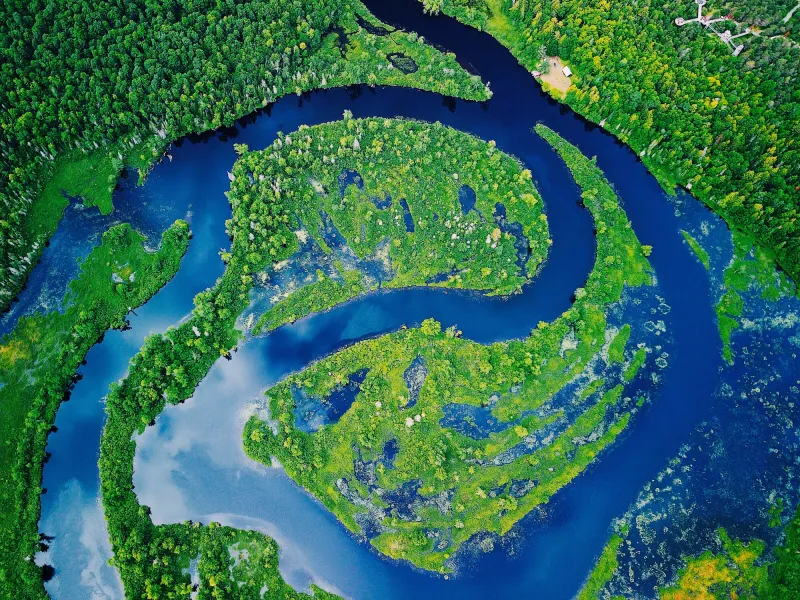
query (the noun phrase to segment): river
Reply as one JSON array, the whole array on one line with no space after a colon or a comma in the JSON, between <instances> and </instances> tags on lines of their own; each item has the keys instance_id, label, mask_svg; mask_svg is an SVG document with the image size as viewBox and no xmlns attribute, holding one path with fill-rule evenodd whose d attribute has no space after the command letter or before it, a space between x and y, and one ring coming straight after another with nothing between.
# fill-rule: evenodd
<instances>
[{"instance_id":1,"label":"river","mask_svg":"<svg viewBox=\"0 0 800 600\"><path fill-rule=\"evenodd\" d=\"M196 519L258 529L275 537L282 549L281 570L292 584L303 589L310 579L352 598L532 597L556 600L574 596L606 541L610 522L626 510L709 413L722 362L708 275L686 246L679 231L683 224L671 201L631 150L545 95L527 71L494 39L445 17L425 17L415 0L389 2L366 2L378 17L422 34L426 39L455 53L461 62L492 83L493 99L480 105L413 90L388 88L321 91L280 100L269 110L239 121L235 128L180 140L141 188L124 178L114 200L119 217L144 207L161 217L146 231L155 236L171 219L188 214L194 236L177 276L131 318L131 330L109 332L89 353L69 402L61 407L47 449L52 456L44 471L41 530L54 538L38 562L54 565L56 574L46 587L53 598L118 598L123 595L116 571L104 563L111 554L99 501L98 451L104 416L102 400L110 383L121 378L146 336L177 323L191 311L193 295L213 284L223 269L216 252L229 245L223 226L231 211L224 194L229 184L226 174L235 161L234 141L260 150L274 141L277 132L340 118L346 108L356 117L399 116L439 122L496 142L498 148L519 158L532 173L546 204L553 244L548 261L524 293L505 301L425 289L372 294L244 344L231 361L220 360L186 404L168 407L139 440L134 477L140 501L152 507L155 523ZM243 456L241 428L261 390L287 374L353 341L436 317L446 325L457 324L465 336L482 342L524 336L540 320L552 320L569 305L572 292L583 283L594 262L594 237L590 215L578 205L578 190L561 160L531 129L536 122L545 123L596 161L616 190L641 242L655 247L650 259L658 278L657 292L672 309L663 316L671 341L669 364L660 374L661 383L650 405L636 416L631 427L590 469L561 491L542 511L533 511L495 551L468 559L469 568L449 581L383 559L349 534L329 513L278 470L266 469ZM39 282L45 265L58 264L59 240L84 239L108 225L87 225L88 219L65 219L31 279Z\"/></svg>"}]
</instances>

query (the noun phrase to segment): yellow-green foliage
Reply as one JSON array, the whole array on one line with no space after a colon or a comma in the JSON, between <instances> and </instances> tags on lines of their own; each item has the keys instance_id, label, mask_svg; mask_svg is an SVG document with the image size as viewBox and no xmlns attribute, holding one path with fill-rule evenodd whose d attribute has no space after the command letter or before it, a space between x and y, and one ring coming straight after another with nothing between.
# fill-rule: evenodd
<instances>
[{"instance_id":1,"label":"yellow-green foliage","mask_svg":"<svg viewBox=\"0 0 800 600\"><path fill-rule=\"evenodd\" d=\"M577 600L600 600L599 594L603 588L611 579L618 565L617 553L623 541L622 537L615 534L611 538L605 547L595 566L577 597Z\"/></svg>"},{"instance_id":2,"label":"yellow-green foliage","mask_svg":"<svg viewBox=\"0 0 800 600\"><path fill-rule=\"evenodd\" d=\"M254 333L268 332L284 324L293 322L305 315L326 310L333 305L338 304L368 291L359 272L339 270L340 280L329 277L322 272L318 270L316 282L305 286L296 291L285 301L281 301L261 315L254 329Z\"/></svg>"},{"instance_id":3,"label":"yellow-green foliage","mask_svg":"<svg viewBox=\"0 0 800 600\"><path fill-rule=\"evenodd\" d=\"M631 328L629 324L625 324L616 334L609 347L609 360L612 362L623 362L625 357L624 351L631 334Z\"/></svg>"},{"instance_id":4,"label":"yellow-green foliage","mask_svg":"<svg viewBox=\"0 0 800 600\"><path fill-rule=\"evenodd\" d=\"M659 600L723 600L736 599L743 600L756 598L758 590L764 585L767 575L767 567L756 565L765 548L765 544L757 539L747 544L737 540L731 540L723 528L719 532L723 550L718 553L707 551L697 557L687 558L685 567L678 573L677 580L673 585L659 589Z\"/></svg>"},{"instance_id":5,"label":"yellow-green foliage","mask_svg":"<svg viewBox=\"0 0 800 600\"><path fill-rule=\"evenodd\" d=\"M418 520L405 520L390 512L379 517L383 530L371 543L389 557L408 560L422 568L445 572L447 559L467 540L481 532L503 535L521 518L578 475L627 425L630 415L619 407L623 385L608 389L549 444L533 452L496 461L530 434L551 424L557 415L539 418L534 413L602 350L606 332L605 308L621 298L623 287L650 284L649 264L612 191L595 165L550 130L540 127L539 131L562 155L573 172L598 228L598 253L595 267L572 307L552 324L542 323L527 339L486 346L459 338L454 328L443 332L438 323L429 319L418 329L403 331L360 343L315 364L269 390L271 416L278 421L277 433L255 417L247 425L244 436L247 453L265 463L276 457L295 480L316 495L352 531L361 532L359 520L364 505L351 501L353 492L368 502L372 495L355 477L354 460L376 464L376 488L392 491L409 482L418 481L420 497L430 499L447 493L450 508L443 511L432 505L417 507ZM352 373L369 370L356 399L340 419L308 434L296 427L295 390L322 399L347 382ZM506 428L483 439L473 439L439 424L446 404L485 406L493 391L499 394L490 411ZM376 210L370 200L344 196L350 212L341 215L339 227L350 240L365 230L358 224L349 224L353 214L362 214L360 221L370 222L367 214ZM402 375L418 357L422 359L428 372L415 406L408 406L409 392ZM402 277L405 257L420 252L401 224L388 232L403 251L396 262ZM453 185L448 183L426 195L426 205L443 213L452 203ZM404 180L394 182L392 170L385 174L378 163L369 170L370 176L389 185L418 185L411 170L403 170ZM385 443L394 440L400 449L391 468L380 462ZM613 359L623 361L629 327L611 344ZM518 497L509 491L511 482L530 479L536 485ZM391 136L382 151L391 154L404 138ZM578 340L575 348L562 351L562 340L571 333ZM479 209L486 210L482 194L493 191L491 185L477 188ZM446 245L431 243L426 251L448 256ZM472 182L469 169L461 168L459 182ZM519 219L526 231L536 231L522 213ZM351 148L353 138L344 138L339 148ZM340 199L326 199L333 214ZM370 188L369 178L365 189L374 195L387 188ZM349 492L344 494L337 482L348 482ZM528 218L539 220L536 212L529 211ZM373 121L375 128L393 126ZM271 160L280 160L281 154L272 152ZM375 246L373 241L361 253Z\"/></svg>"}]
</instances>

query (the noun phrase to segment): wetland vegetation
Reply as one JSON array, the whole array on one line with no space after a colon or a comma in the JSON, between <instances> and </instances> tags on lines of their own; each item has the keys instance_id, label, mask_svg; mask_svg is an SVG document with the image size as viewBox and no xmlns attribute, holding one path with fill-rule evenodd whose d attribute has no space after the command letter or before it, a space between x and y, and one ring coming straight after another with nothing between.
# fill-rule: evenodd
<instances>
[{"instance_id":1,"label":"wetland vegetation","mask_svg":"<svg viewBox=\"0 0 800 600\"><path fill-rule=\"evenodd\" d=\"M749 478L765 485L742 521L756 523L769 511L769 526L786 534L728 534L712 516L697 526L697 495L680 505L683 489L719 494L721 489L692 481L693 471L676 458L618 522L578 598L584 600L631 597L631 578L661 577L648 593L664 598L788 598L800 594L800 515L783 514L784 503L794 505L792 464L784 460L797 445L779 436L795 422L796 368L783 363L796 355L796 289L789 278L800 275L798 235L798 44L789 23L794 2L720 1L708 14L750 19L754 31L738 57L700 28L676 28L673 19L696 6L687 0L629 5L579 0L422 0L428 12L446 12L497 37L528 70L568 65L574 72L550 93L631 146L667 191L682 186L726 218L733 228L731 258L722 266L703 229L686 226L679 234L708 273L721 344L719 396L747 422L770 451L724 442L764 470ZM594 268L563 314L511 339L483 345L433 319L359 341L302 368L271 387L240 433L248 457L281 469L377 554L450 578L466 555L490 552L528 515L550 511L552 497L607 456L646 404L670 358L658 279L617 195L595 162L541 123L535 130L567 165L596 228ZM315 584L300 592L283 578L277 541L264 534L197 520L157 526L132 485L137 438L170 405L188 401L216 361L233 360L240 345L353 300L392 289L429 287L481 300L524 293L549 258L552 232L532 172L490 142L437 123L391 118L354 119L348 110L342 120L282 134L264 151L235 143L239 158L231 169L224 275L195 298L193 312L165 332L148 336L123 380L110 387L100 451L100 488L116 568L129 598L338 598ZM358 0L137 2L90 6L9 2L0 9L4 59L0 71L0 310L12 303L73 196L106 215L115 209L111 198L124 167L138 168L140 183L180 136L225 127L285 95L357 84L407 86L478 101L492 97L489 86L421 38L378 21ZM114 225L85 259L56 311L24 315L0 342L0 596L47 597L33 556L52 540L38 532L47 439L61 401L69 399L82 361L109 328L126 329L128 313L149 300L177 271L190 239L188 223L176 221L153 251L129 224ZM716 413L694 449L711 448L711 470L733 483L718 433L730 425ZM698 544L678 553L669 528L698 533ZM663 495L674 493L656 518L646 511ZM757 299L769 303L756 318L752 309ZM786 378L786 390L764 391Z\"/></svg>"},{"instance_id":2,"label":"wetland vegetation","mask_svg":"<svg viewBox=\"0 0 800 600\"><path fill-rule=\"evenodd\" d=\"M381 551L431 569L443 570L448 550L435 549L420 525L452 530L451 551L482 529L500 533L576 475L624 428L633 410L622 394L623 384L608 382L550 445L493 466L483 463L516 446L544 421L558 421L558 412L543 419L528 411L541 406L606 345L605 307L621 298L625 287L651 284L648 261L612 191L595 165L548 129L540 131L560 152L583 188L583 199L598 224L598 255L596 267L572 308L553 324L543 324L526 339L486 347L459 338L455 330L441 331L436 321L350 347L281 384L272 408L281 425L277 438L268 424L253 420L244 432L248 451L265 460L275 452L289 471L332 507L345 524L355 529L354 511L349 501L363 486L353 477L349 488L330 488L332 473L353 471L355 456L350 444L359 443L360 462L373 464L374 474L389 490L410 479L422 478L425 497L443 499L451 491L455 513L442 514L433 502L423 509L424 521L391 516L392 526L373 541ZM234 213L228 227L233 239L225 273L215 287L199 295L192 318L163 335L150 336L131 365L128 377L110 391L100 459L103 500L115 555L128 595L164 598L190 583L185 562L204 548L203 533L210 527L197 524L154 526L132 489L133 433L147 427L166 404L185 401L216 359L229 354L240 338L233 324L248 304L248 293L258 273L298 251L298 210L306 210L304 223L320 225L319 211L326 206L336 223L335 205L349 199L377 224L377 211L369 193L385 199L377 185L402 186L417 223L432 217L413 212L418 184L412 174L440 151L446 163L458 143L461 168L432 179L427 201L440 213L438 223L462 214L457 192L465 180L476 186L476 207L490 215L494 199L503 198L509 220L517 214L534 244L533 264L540 262L546 250L546 223L530 179L516 162L486 143L444 127L401 120L369 119L347 119L283 136L264 152L244 152L235 167L229 197ZM290 387L297 379L312 393L325 394L362 368L368 370L360 391L372 397L354 402L334 425L324 425L315 436L295 430ZM451 401L480 407L498 389L497 412L510 426L508 430L479 441L439 425L445 386ZM375 179L365 178L363 190L352 184L340 196L335 185L342 170L358 168L375 158ZM516 256L513 246L492 248L491 229L474 236L489 262L504 254ZM401 238L398 248L411 253L413 234L387 216L387 231ZM398 442L393 468L381 468L376 459L390 438ZM420 278L415 265L398 256L395 272ZM404 376L423 380L412 408ZM354 239L364 234L346 215L337 224ZM535 469L540 481L525 486L520 470ZM507 278L489 279L507 292L516 288L505 281L517 274L511 270ZM464 240L464 248L441 252L475 260ZM380 237L376 232L361 248L366 255ZM412 438L422 450L414 453L403 452ZM491 160L498 167L482 174L480 165ZM470 387L458 382L472 376L482 385ZM468 177L473 172L488 178L481 185ZM325 479L308 474L317 468ZM308 230L322 239L318 226ZM334 183L327 196L319 191Z\"/></svg>"},{"instance_id":3,"label":"wetland vegetation","mask_svg":"<svg viewBox=\"0 0 800 600\"><path fill-rule=\"evenodd\" d=\"M558 392L599 357L610 363L642 361L629 345L630 327L608 332L605 309L622 298L624 286L650 285L649 264L613 192L593 163L546 127L536 130L555 147L572 171L598 229L597 260L585 287L577 291L574 306L553 323L542 323L525 339L486 346L460 338L456 327L445 331L432 319L420 327L361 342L298 373L267 392L271 420L252 419L243 433L248 454L268 464L277 459L294 479L321 500L353 532L367 537L380 552L429 570L449 572L448 560L466 542L488 534L503 535L519 520L583 470L626 427L634 402L623 396L624 382L607 381L582 401L580 411L554 402ZM468 222L454 228L462 234L447 235L460 214L450 183L450 208L445 205L447 187L426 195L404 191L417 223L430 223L432 210L446 226L438 254L414 246L414 252L458 264L471 239L461 231L476 227ZM505 183L528 180L511 162L498 188L489 181L480 186L462 157L458 182L476 185L477 209L487 215L500 198L508 207L509 219L519 219L528 240L540 216L534 190L527 192L530 202L511 201L518 194ZM297 398L301 395L327 403L357 373L365 373L342 414L309 430ZM401 226L380 232L398 249L417 240ZM394 181L393 171L405 171L404 165L384 164L370 170L379 182ZM478 229L471 238L479 250L492 248L492 235ZM390 261L403 285L409 284L402 258ZM437 126L430 133L433 147L450 150ZM495 293L508 293L507 275L491 283ZM358 242L359 228L342 224L345 236ZM267 150L246 163L261 164L271 159ZM491 146L485 144L478 156L496 156ZM457 247L446 240L457 236L468 238ZM478 259L473 270L482 269L493 264ZM366 199L363 211L371 215L375 207ZM382 196L382 190L365 186L366 193ZM432 273L428 272L416 284L424 284ZM445 181L456 178L445 168ZM489 548L492 539L484 536L482 543ZM425 198L425 210L414 209ZM486 287L481 279L470 287ZM495 423L487 432L484 421Z\"/></svg>"},{"instance_id":4,"label":"wetland vegetation","mask_svg":"<svg viewBox=\"0 0 800 600\"><path fill-rule=\"evenodd\" d=\"M178 221L164 233L158 251L148 251L143 247L144 237L125 224L112 227L103 235L102 242L82 263L79 277L71 283L61 310L21 318L15 329L0 340L0 368L3 374L3 384L0 388L0 404L3 408L0 430L3 442L0 446L0 537L2 544L0 591L23 590L32 598L41 593L41 571L30 559L42 546L38 529L42 471L47 437L55 420L55 414L77 379L76 372L90 348L100 340L109 328L125 328L127 315L152 297L176 272L189 242L189 227L184 221Z\"/></svg>"}]
</instances>

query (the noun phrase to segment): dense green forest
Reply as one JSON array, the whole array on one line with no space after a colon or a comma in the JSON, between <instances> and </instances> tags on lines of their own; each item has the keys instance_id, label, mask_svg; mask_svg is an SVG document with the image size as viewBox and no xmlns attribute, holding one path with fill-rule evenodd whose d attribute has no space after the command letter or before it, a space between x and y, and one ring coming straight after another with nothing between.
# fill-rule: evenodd
<instances>
[{"instance_id":1,"label":"dense green forest","mask_svg":"<svg viewBox=\"0 0 800 600\"><path fill-rule=\"evenodd\" d=\"M491 94L478 78L468 75L453 58L419 42L416 36L384 27L374 19L358 0L318 0L311 2L269 0L250 1L230 0L113 1L104 3L25 1L13 0L0 5L0 247L0 311L9 305L55 228L66 203L62 190L110 211L111 192L125 163L145 171L171 141L185 134L232 124L235 120L287 94L360 83L407 85L473 99L485 99ZM411 69L391 68L389 55L399 55Z\"/></svg>"},{"instance_id":2,"label":"dense green forest","mask_svg":"<svg viewBox=\"0 0 800 600\"><path fill-rule=\"evenodd\" d=\"M736 58L718 38L699 26L675 27L674 18L696 15L696 3L690 0L624 2L575 0L422 0L430 11L442 10L495 35L530 71L538 67L542 55L560 56L576 74L564 101L578 112L601 125L632 147L665 187L684 186L718 212L734 227L751 234L758 244L775 254L778 263L796 279L800 278L800 90L800 47L782 34L800 23L800 10L786 23L781 22L791 7L787 1L708 2L704 12L715 17L732 13L744 25L762 24L763 35L740 38L746 49ZM740 30L731 22L733 34Z\"/></svg>"},{"instance_id":3,"label":"dense green forest","mask_svg":"<svg viewBox=\"0 0 800 600\"><path fill-rule=\"evenodd\" d=\"M143 246L144 237L125 224L110 228L103 236L102 243L82 262L80 275L71 282L64 301L65 310L22 317L14 331L0 339L0 369L3 374L3 384L0 388L0 404L2 411L0 422L0 528L0 594L3 598L40 596L44 594L41 582L41 569L30 560L40 548L38 525L40 510L41 478L47 438L59 407L76 381L75 373L89 350L109 328L125 328L129 311L143 304L176 273L189 242L189 230L186 222L178 221L163 234L159 251L149 253Z\"/></svg>"}]
</instances>

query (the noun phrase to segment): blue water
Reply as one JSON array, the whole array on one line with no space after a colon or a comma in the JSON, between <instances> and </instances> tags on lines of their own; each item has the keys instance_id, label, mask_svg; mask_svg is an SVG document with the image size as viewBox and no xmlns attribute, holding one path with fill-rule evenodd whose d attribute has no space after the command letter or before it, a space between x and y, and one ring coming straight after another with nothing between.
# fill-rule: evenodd
<instances>
[{"instance_id":1,"label":"blue water","mask_svg":"<svg viewBox=\"0 0 800 600\"><path fill-rule=\"evenodd\" d=\"M532 172L546 205L553 243L548 261L523 293L504 299L430 289L380 291L247 342L231 361L219 361L188 403L167 409L139 440L134 483L141 502L151 506L155 522L212 519L236 526L257 528L276 538L282 549L281 569L288 581L302 588L311 579L354 598L532 597L556 600L574 596L603 547L611 520L625 513L639 493L710 414L721 361L708 275L684 244L674 207L631 150L544 95L529 74L494 39L444 18L422 17L420 4L412 0L389 2L367 2L379 18L405 27L450 50L491 84L495 97L487 103L468 103L412 90L392 89L333 90L282 99L268 111L240 121L234 129L184 140L170 150L174 160L157 165L143 188L124 183L114 202L182 216L190 210L193 238L179 274L132 318L129 332L111 332L90 352L70 401L61 408L47 449L53 456L45 468L41 531L54 537L49 551L38 560L55 565L56 575L46 587L54 598L122 597L116 571L104 563L110 555L98 498L97 454L104 417L102 399L110 383L122 377L145 336L179 322L191 310L194 294L213 284L223 269L216 253L229 245L223 221L231 215L224 193L229 184L226 174L236 159L233 141L258 149L269 146L278 131L338 119L347 108L356 116L402 116L443 123L496 142L499 149L517 156ZM536 122L544 122L597 161L615 187L641 241L654 247L651 261L659 278L657 290L672 310L660 315L672 340L667 367L659 371L652 401L636 414L629 431L584 474L564 489L542 510L529 514L492 552L464 557L466 567L454 581L438 578L380 558L278 470L262 468L243 456L240 428L248 416L264 408L260 392L283 376L351 342L436 317L446 326L457 325L465 337L483 342L525 336L540 320L551 321L569 306L574 290L583 284L595 260L593 226L566 167L544 141L530 131ZM64 220L56 236L83 240L103 229L81 220ZM32 281L48 279L42 262L35 270ZM62 259L61 267L74 263L75 256ZM34 307L21 296L20 306Z\"/></svg>"},{"instance_id":2,"label":"blue water","mask_svg":"<svg viewBox=\"0 0 800 600\"><path fill-rule=\"evenodd\" d=\"M13 330L20 317L38 312L48 312L54 310L63 310L63 300L69 284L79 273L79 262L101 241L102 233L115 224L128 222L137 230L149 237L149 247L157 247L164 230L178 218L186 218L191 210L191 199L187 198L188 202L170 202L164 195L165 189L159 189L157 185L140 188L135 185L135 174L125 171L114 197L115 210L109 215L101 215L97 208L86 208L79 199L71 199L65 211L59 227L44 250L39 262L28 278L22 291L6 313L0 315L0 337Z\"/></svg>"},{"instance_id":3,"label":"blue water","mask_svg":"<svg viewBox=\"0 0 800 600\"><path fill-rule=\"evenodd\" d=\"M350 375L346 384L337 387L325 397L321 398L309 395L302 389L296 386L292 386L292 393L295 404L295 426L299 429L308 433L317 431L325 425L336 423L351 406L359 392L362 384L368 373L369 369L363 369Z\"/></svg>"},{"instance_id":4,"label":"blue water","mask_svg":"<svg viewBox=\"0 0 800 600\"><path fill-rule=\"evenodd\" d=\"M680 557L697 555L707 549L721 550L717 529L722 526L733 539L761 539L771 548L781 541L783 527L770 527L770 509L781 499L785 506L778 523L785 526L800 501L796 472L800 446L796 424L800 418L800 298L789 293L776 300L765 300L758 289L742 293L744 304L741 328L733 332L731 343L736 362L722 369L707 414L670 461L639 494L631 508L621 518L631 525L619 555L620 568L608 588L611 594L651 596L681 564ZM680 199L675 204L684 228L708 251L711 266L708 275L714 297L718 299L724 292L722 277L733 256L732 235L720 218L695 202ZM639 575L633 582L627 575L630 569Z\"/></svg>"}]
</instances>

